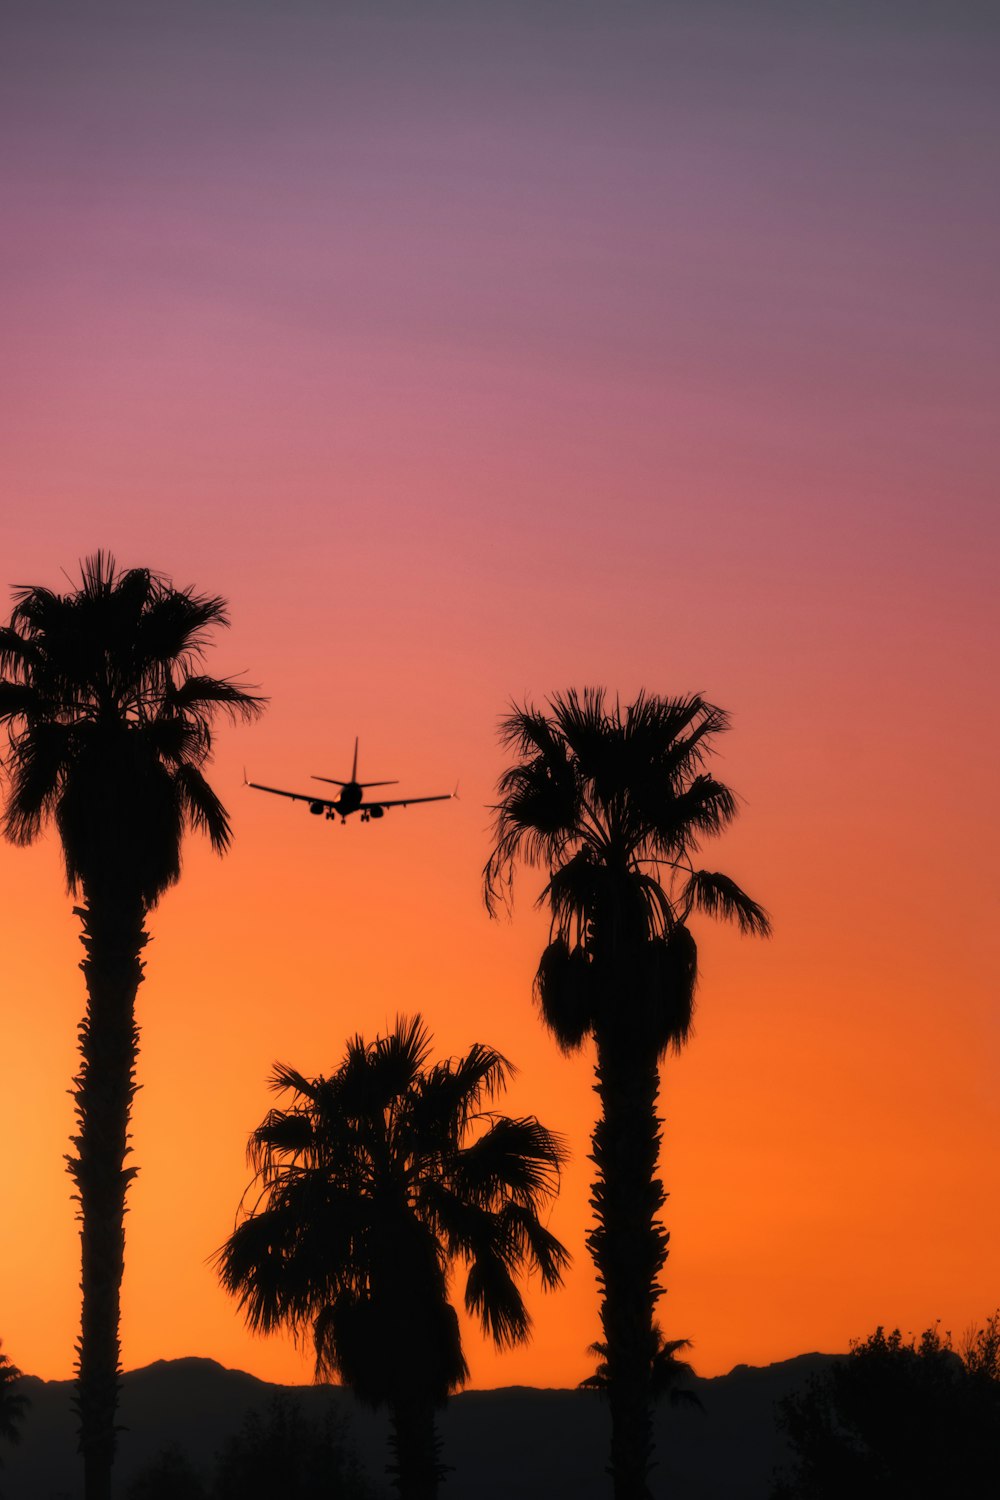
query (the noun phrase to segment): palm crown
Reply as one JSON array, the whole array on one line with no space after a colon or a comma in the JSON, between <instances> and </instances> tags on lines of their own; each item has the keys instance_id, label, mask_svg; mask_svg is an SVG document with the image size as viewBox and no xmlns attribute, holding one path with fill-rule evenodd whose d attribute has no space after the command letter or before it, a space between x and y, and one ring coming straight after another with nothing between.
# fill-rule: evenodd
<instances>
[{"instance_id":1,"label":"palm crown","mask_svg":"<svg viewBox=\"0 0 1000 1500\"><path fill-rule=\"evenodd\" d=\"M633 1023L647 1017L661 1047L682 1044L690 1027L697 953L686 924L694 910L734 920L744 933L768 934L768 914L727 876L694 866L702 839L721 833L737 814L735 794L703 768L715 737L728 728L728 715L696 695L664 698L641 694L632 705L608 707L603 688L554 695L547 715L529 706L514 710L501 724L501 742L520 757L500 777L494 827L494 848L484 873L487 904L492 912L511 894L516 860L547 869L548 879L538 901L552 912L550 943L540 962L535 988L546 1020L565 1049L572 1050L623 1001L613 977L627 967Z\"/></svg>"},{"instance_id":2,"label":"palm crown","mask_svg":"<svg viewBox=\"0 0 1000 1500\"><path fill-rule=\"evenodd\" d=\"M557 1286L568 1258L563 1246L540 1222L539 1211L556 1193L564 1147L534 1117L508 1118L487 1108L513 1072L501 1054L478 1043L460 1058L428 1065L430 1038L419 1016L370 1043L357 1036L349 1043L344 1061L331 1076L310 1080L289 1067L276 1068L271 1086L294 1092L291 1107L272 1110L251 1138L248 1156L255 1170L255 1204L218 1255L222 1283L237 1297L251 1326L265 1332L282 1322L313 1331L318 1374L341 1376L362 1398L376 1405L396 1400L416 1381L439 1403L467 1376L455 1315L448 1301L448 1267L457 1260L466 1263L465 1305L499 1346L525 1339L530 1322L516 1279L523 1267L538 1271L544 1287Z\"/></svg>"},{"instance_id":3,"label":"palm crown","mask_svg":"<svg viewBox=\"0 0 1000 1500\"><path fill-rule=\"evenodd\" d=\"M10 785L3 821L4 832L14 843L30 844L53 813L60 833L70 888L114 873L133 887L149 907L179 877L181 837L186 824L204 830L219 853L229 847L230 827L226 811L200 771L212 749L212 719L218 710L248 719L258 712L262 702L233 681L203 675L196 670L210 630L229 623L223 600L175 588L147 569L119 570L110 554L98 552L82 564L80 588L63 595L41 587L19 587L9 624L0 629L0 721L8 725L10 751L6 764Z\"/></svg>"}]
</instances>

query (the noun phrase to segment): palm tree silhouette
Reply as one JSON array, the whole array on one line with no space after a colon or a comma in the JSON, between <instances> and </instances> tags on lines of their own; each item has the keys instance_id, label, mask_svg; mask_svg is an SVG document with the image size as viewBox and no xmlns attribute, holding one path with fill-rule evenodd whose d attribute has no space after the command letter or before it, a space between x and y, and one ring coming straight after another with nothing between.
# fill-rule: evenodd
<instances>
[{"instance_id":1,"label":"palm tree silhouette","mask_svg":"<svg viewBox=\"0 0 1000 1500\"><path fill-rule=\"evenodd\" d=\"M219 854L230 845L227 812L201 773L212 747L211 724L217 711L250 719L262 705L241 686L196 671L211 629L228 624L224 600L174 588L167 580L145 569L119 570L112 556L100 551L82 564L80 586L63 595L41 587L18 587L9 624L0 629L0 720L8 729L7 797L1 826L14 844L29 845L53 819L61 840L69 890L78 894L88 1001L80 1029L81 1063L74 1092L78 1129L69 1165L80 1203L82 1262L82 1329L78 1347L77 1401L87 1500L109 1500L118 1390L120 1288L123 1270L125 1194L135 1168L124 1168L138 1041L133 1005L142 974L146 914L180 875L182 834L190 826L205 831Z\"/></svg>"},{"instance_id":2,"label":"palm tree silhouette","mask_svg":"<svg viewBox=\"0 0 1000 1500\"><path fill-rule=\"evenodd\" d=\"M692 861L703 838L720 833L737 814L734 794L702 769L715 737L728 727L727 714L696 696L669 699L642 694L627 708L609 705L603 688L553 696L547 713L517 705L501 725L501 743L518 757L499 779L493 849L484 871L486 903L491 913L512 896L516 861L545 869L549 878L538 901L551 909L550 941L539 964L534 990L544 1019L565 1051L572 1052L591 1034L596 1042L596 1087L602 1109L593 1137L595 1227L587 1238L601 1285L607 1395L612 1422L611 1470L616 1500L644 1500L652 1452L651 1386L658 1345L654 1314L669 1237L657 1220L666 1196L656 1173L660 1136L658 1112L659 1063L669 1048L680 1049L690 1033L697 967L697 948L686 923L696 910L736 921L744 933L768 934L768 915L727 876L694 868Z\"/></svg>"},{"instance_id":3,"label":"palm tree silhouette","mask_svg":"<svg viewBox=\"0 0 1000 1500\"><path fill-rule=\"evenodd\" d=\"M18 1386L23 1374L0 1348L0 1441L5 1441L16 1445L20 1440L20 1428L30 1400Z\"/></svg>"},{"instance_id":4,"label":"palm tree silhouette","mask_svg":"<svg viewBox=\"0 0 1000 1500\"><path fill-rule=\"evenodd\" d=\"M678 1358L679 1351L691 1347L690 1339L667 1340L658 1326L654 1325L654 1335L656 1348L651 1367L650 1393L654 1401L665 1398L672 1407L687 1405L703 1409L703 1404L695 1391L691 1390L687 1383L693 1378L695 1373L689 1361ZM580 1388L606 1394L608 1389L608 1347L603 1341L597 1341L589 1346L588 1352L597 1357L599 1362L594 1373L580 1382Z\"/></svg>"},{"instance_id":5,"label":"palm tree silhouette","mask_svg":"<svg viewBox=\"0 0 1000 1500\"><path fill-rule=\"evenodd\" d=\"M402 1500L433 1500L441 1476L434 1414L467 1376L456 1313L449 1300L449 1269L458 1260L467 1266L464 1304L499 1348L526 1340L531 1323L516 1278L526 1268L538 1270L544 1288L558 1286L569 1256L538 1214L555 1197L564 1151L559 1139L533 1117L509 1118L489 1108L514 1070L498 1052L478 1043L459 1058L430 1064L431 1039L419 1015L370 1042L355 1035L335 1073L311 1081L289 1067L276 1067L271 1087L294 1094L290 1107L272 1110L251 1137L247 1155L255 1171L252 1205L216 1257L220 1276L254 1330L267 1332L282 1324L313 1335L318 1378L339 1377L363 1402L390 1410L394 1463L390 1468Z\"/></svg>"}]
</instances>

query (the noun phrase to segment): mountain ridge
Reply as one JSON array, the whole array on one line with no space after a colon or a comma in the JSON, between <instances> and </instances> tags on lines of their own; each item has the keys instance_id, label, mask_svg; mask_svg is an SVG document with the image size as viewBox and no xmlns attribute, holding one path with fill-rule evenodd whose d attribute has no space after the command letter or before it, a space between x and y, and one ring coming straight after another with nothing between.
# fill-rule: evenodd
<instances>
[{"instance_id":1,"label":"mountain ridge","mask_svg":"<svg viewBox=\"0 0 1000 1500\"><path fill-rule=\"evenodd\" d=\"M523 1500L565 1495L576 1500L610 1500L610 1482L605 1473L609 1422L601 1396L572 1388L515 1385L458 1393L439 1417L448 1473L441 1500L507 1500L513 1490ZM123 1498L135 1473L169 1443L177 1443L207 1476L217 1450L239 1429L248 1411L262 1408L275 1395L292 1401L314 1419L329 1405L341 1416L349 1440L370 1480L388 1496L390 1492L385 1476L387 1420L362 1406L343 1387L274 1384L204 1356L156 1360L123 1375L115 1494ZM705 1409L658 1407L655 1420L659 1472L674 1500L768 1500L775 1470L786 1454L774 1417L774 1404L840 1356L814 1352L760 1366L738 1364L725 1375L692 1378L690 1385ZM31 1401L19 1447L6 1449L0 1483L5 1500L78 1500L82 1487L72 1407L73 1380L47 1381L26 1374L22 1388Z\"/></svg>"}]
</instances>

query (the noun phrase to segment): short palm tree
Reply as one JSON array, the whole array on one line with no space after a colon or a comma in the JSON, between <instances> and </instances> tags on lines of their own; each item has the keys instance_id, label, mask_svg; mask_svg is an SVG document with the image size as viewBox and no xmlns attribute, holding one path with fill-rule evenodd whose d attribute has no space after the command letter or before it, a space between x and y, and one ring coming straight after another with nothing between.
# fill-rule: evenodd
<instances>
[{"instance_id":1,"label":"short palm tree","mask_svg":"<svg viewBox=\"0 0 1000 1500\"><path fill-rule=\"evenodd\" d=\"M516 1279L525 1268L538 1271L544 1288L559 1285L568 1254L538 1217L557 1192L563 1147L534 1117L510 1118L489 1108L513 1070L498 1052L477 1043L461 1058L430 1064L431 1038L418 1015L370 1043L356 1035L335 1073L311 1081L289 1067L277 1067L271 1086L293 1094L290 1107L272 1110L251 1137L248 1154L255 1171L251 1205L216 1258L223 1286L236 1297L252 1329L267 1332L282 1324L313 1335L318 1378L339 1377L364 1403L389 1409L395 1461L392 1470L402 1500L431 1500L438 1488L435 1412L467 1376L456 1313L449 1299L449 1270L456 1261L466 1265L465 1304L499 1348L525 1340L531 1323Z\"/></svg>"},{"instance_id":2,"label":"short palm tree","mask_svg":"<svg viewBox=\"0 0 1000 1500\"><path fill-rule=\"evenodd\" d=\"M133 1003L142 978L146 915L180 875L182 834L190 825L206 832L218 853L230 844L230 825L225 809L201 773L212 749L212 721L218 710L249 719L262 703L232 681L205 676L197 669L211 630L228 624L224 600L178 589L147 569L119 570L111 556L99 552L82 565L80 586L62 595L41 587L19 587L9 623L0 630L0 718L9 734L3 831L14 844L30 844L53 819L62 844L69 889L79 896L88 1002L80 1033L82 1059L74 1094L79 1131L69 1163L80 1201L82 1256L82 1330L78 1348L77 1398L87 1500L109 1500L118 1390L120 1286L123 1272L125 1195L135 1168L124 1168L138 1039Z\"/></svg>"},{"instance_id":3,"label":"short palm tree","mask_svg":"<svg viewBox=\"0 0 1000 1500\"><path fill-rule=\"evenodd\" d=\"M654 1402L665 1398L672 1407L687 1405L704 1409L701 1400L688 1383L694 1378L695 1372L690 1362L678 1357L679 1351L691 1347L688 1339L666 1340L658 1326L654 1326L656 1349L652 1363L650 1393ZM580 1388L606 1394L608 1389L607 1344L598 1340L589 1346L589 1353L597 1357L599 1362L594 1373L580 1382Z\"/></svg>"},{"instance_id":4,"label":"short palm tree","mask_svg":"<svg viewBox=\"0 0 1000 1500\"><path fill-rule=\"evenodd\" d=\"M0 1348L0 1440L16 1445L20 1440L20 1428L29 1403L28 1396L18 1387L23 1374Z\"/></svg>"},{"instance_id":5,"label":"short palm tree","mask_svg":"<svg viewBox=\"0 0 1000 1500\"><path fill-rule=\"evenodd\" d=\"M720 833L736 815L735 795L703 769L714 739L729 726L726 714L697 696L669 699L642 694L630 706L610 705L602 688L553 696L546 712L517 706L501 725L501 743L517 757L499 780L492 851L483 875L489 911L511 897L517 860L544 869L548 878L538 902L551 910L550 942L540 960L535 987L542 1014L564 1051L574 1051L591 1035L596 1043L596 1088L602 1109L593 1136L595 1226L588 1238L601 1286L607 1393L612 1421L611 1469L616 1500L644 1500L652 1454L651 1400L659 1337L653 1318L669 1239L658 1218L666 1196L656 1172L661 1132L657 1107L660 1062L669 1048L680 1049L690 1032L698 956L687 921L697 911L734 920L746 933L767 934L768 915L728 877L696 868L693 862L702 839Z\"/></svg>"}]
</instances>

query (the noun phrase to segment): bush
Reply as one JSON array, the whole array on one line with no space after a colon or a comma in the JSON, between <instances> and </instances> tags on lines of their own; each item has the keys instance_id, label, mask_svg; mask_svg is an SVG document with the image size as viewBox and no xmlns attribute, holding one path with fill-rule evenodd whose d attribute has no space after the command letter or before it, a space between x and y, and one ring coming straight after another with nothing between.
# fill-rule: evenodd
<instances>
[{"instance_id":1,"label":"bush","mask_svg":"<svg viewBox=\"0 0 1000 1500\"><path fill-rule=\"evenodd\" d=\"M284 1500L314 1500L318 1494L333 1500L372 1500L374 1493L363 1477L346 1441L343 1424L330 1406L319 1421L308 1419L297 1405L282 1397L273 1397L262 1411L249 1411L238 1434L230 1439L217 1459L213 1500L273 1500L278 1495Z\"/></svg>"},{"instance_id":2,"label":"bush","mask_svg":"<svg viewBox=\"0 0 1000 1500\"><path fill-rule=\"evenodd\" d=\"M186 1456L176 1444L164 1449L135 1475L127 1491L127 1500L209 1500L208 1492L203 1481Z\"/></svg>"},{"instance_id":3,"label":"bush","mask_svg":"<svg viewBox=\"0 0 1000 1500\"><path fill-rule=\"evenodd\" d=\"M795 1458L790 1472L778 1479L771 1500L879 1500L896 1495L918 1500L980 1493L986 1473L996 1473L1000 1434L1000 1325L995 1314L983 1329L970 1331L960 1355L952 1347L950 1335L942 1337L935 1326L907 1343L897 1328L887 1335L881 1326L867 1339L852 1346L851 1353L778 1406L778 1418Z\"/></svg>"}]
</instances>

